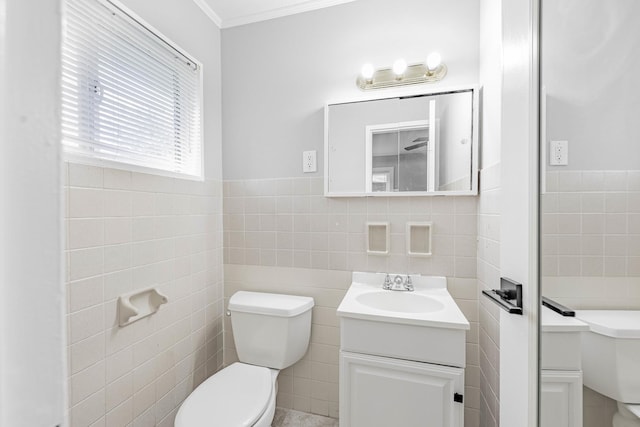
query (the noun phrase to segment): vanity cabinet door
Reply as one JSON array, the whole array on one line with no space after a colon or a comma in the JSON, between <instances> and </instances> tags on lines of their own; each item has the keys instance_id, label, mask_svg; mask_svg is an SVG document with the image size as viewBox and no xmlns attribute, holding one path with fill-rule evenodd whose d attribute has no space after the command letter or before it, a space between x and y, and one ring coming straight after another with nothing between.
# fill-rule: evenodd
<instances>
[{"instance_id":1,"label":"vanity cabinet door","mask_svg":"<svg viewBox=\"0 0 640 427\"><path fill-rule=\"evenodd\" d=\"M583 385L582 376L582 371L563 371L541 370L541 387L540 391L541 399L541 427L582 427L583 423L582 392Z\"/></svg>"},{"instance_id":2,"label":"vanity cabinet door","mask_svg":"<svg viewBox=\"0 0 640 427\"><path fill-rule=\"evenodd\" d=\"M463 423L463 403L454 401L454 394L458 394L457 399L461 400L464 388L464 369L382 357L345 352L340 353L340 427L387 427L391 426L414 427L461 427Z\"/></svg>"}]
</instances>

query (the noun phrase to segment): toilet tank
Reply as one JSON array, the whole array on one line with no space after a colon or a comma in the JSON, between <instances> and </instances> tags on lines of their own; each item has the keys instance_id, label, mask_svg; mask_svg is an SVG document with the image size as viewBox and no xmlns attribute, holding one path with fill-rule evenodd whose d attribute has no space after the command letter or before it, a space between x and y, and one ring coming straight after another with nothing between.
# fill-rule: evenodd
<instances>
[{"instance_id":1,"label":"toilet tank","mask_svg":"<svg viewBox=\"0 0 640 427\"><path fill-rule=\"evenodd\" d=\"M309 297L255 292L239 291L230 298L228 308L230 313L234 340L239 360L245 363L277 369L283 369L294 364L302 358L308 349L311 329L311 311L314 304L313 298Z\"/></svg>"}]
</instances>

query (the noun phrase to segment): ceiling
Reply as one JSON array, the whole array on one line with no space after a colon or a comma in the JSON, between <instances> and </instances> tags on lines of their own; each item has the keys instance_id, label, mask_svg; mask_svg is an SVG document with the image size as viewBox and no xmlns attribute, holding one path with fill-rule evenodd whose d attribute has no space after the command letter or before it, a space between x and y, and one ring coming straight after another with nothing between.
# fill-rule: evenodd
<instances>
[{"instance_id":1,"label":"ceiling","mask_svg":"<svg viewBox=\"0 0 640 427\"><path fill-rule=\"evenodd\" d=\"M226 28L275 18L318 9L349 2L355 0L192 0L221 28Z\"/></svg>"}]
</instances>

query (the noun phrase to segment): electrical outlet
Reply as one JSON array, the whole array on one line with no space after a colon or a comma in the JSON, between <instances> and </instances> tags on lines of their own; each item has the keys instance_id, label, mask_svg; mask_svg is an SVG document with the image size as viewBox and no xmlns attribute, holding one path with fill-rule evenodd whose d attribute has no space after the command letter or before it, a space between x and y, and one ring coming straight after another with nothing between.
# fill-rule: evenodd
<instances>
[{"instance_id":1,"label":"electrical outlet","mask_svg":"<svg viewBox=\"0 0 640 427\"><path fill-rule=\"evenodd\" d=\"M561 165L568 165L568 141L550 141L549 160L549 164L554 166Z\"/></svg>"},{"instance_id":2,"label":"electrical outlet","mask_svg":"<svg viewBox=\"0 0 640 427\"><path fill-rule=\"evenodd\" d=\"M317 170L316 159L316 152L317 151L314 150L310 151L304 151L303 154L303 172L306 173L316 172Z\"/></svg>"}]
</instances>

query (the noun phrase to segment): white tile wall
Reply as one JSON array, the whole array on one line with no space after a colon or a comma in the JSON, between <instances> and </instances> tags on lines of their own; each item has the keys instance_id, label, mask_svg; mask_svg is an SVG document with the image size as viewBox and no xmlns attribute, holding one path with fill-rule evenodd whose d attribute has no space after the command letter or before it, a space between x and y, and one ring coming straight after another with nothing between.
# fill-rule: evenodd
<instances>
[{"instance_id":1,"label":"white tile wall","mask_svg":"<svg viewBox=\"0 0 640 427\"><path fill-rule=\"evenodd\" d=\"M478 200L478 247L477 266L479 305L479 350L480 382L480 426L485 427L497 427L499 423L499 411L500 399L499 384L500 342L499 307L480 294L482 290L494 289L499 286L500 276L500 165L498 164L481 170L481 191Z\"/></svg>"},{"instance_id":2,"label":"white tile wall","mask_svg":"<svg viewBox=\"0 0 640 427\"><path fill-rule=\"evenodd\" d=\"M575 309L630 309L635 310L640 309L640 277L543 277L542 286L542 291L544 295L562 304Z\"/></svg>"},{"instance_id":3,"label":"white tile wall","mask_svg":"<svg viewBox=\"0 0 640 427\"><path fill-rule=\"evenodd\" d=\"M322 178L292 178L288 179L229 181L224 182L224 229L225 297L240 289L312 295L316 300L310 351L304 359L281 374L278 401L279 406L332 417L338 417L338 374L339 328L335 311L350 283L352 271L388 271L447 276L450 292L471 324L471 331L467 334L466 409L466 426L478 426L480 405L480 379L478 328L479 319L476 280L477 197L412 197L324 198ZM433 256L429 258L415 258L406 256L405 225L409 221L433 221ZM391 226L391 252L389 256L370 255L366 253L366 221L389 221ZM225 365L236 360L232 335L225 334ZM225 323L225 331L230 332L230 323Z\"/></svg>"},{"instance_id":4,"label":"white tile wall","mask_svg":"<svg viewBox=\"0 0 640 427\"><path fill-rule=\"evenodd\" d=\"M640 277L640 171L572 171L568 172L547 172L547 191L542 198L542 276L547 277Z\"/></svg>"},{"instance_id":5,"label":"white tile wall","mask_svg":"<svg viewBox=\"0 0 640 427\"><path fill-rule=\"evenodd\" d=\"M542 197L542 242L542 270L544 295L558 300L571 307L580 308L594 308L635 309L640 308L640 171L589 171L547 172L547 191Z\"/></svg>"},{"instance_id":6,"label":"white tile wall","mask_svg":"<svg viewBox=\"0 0 640 427\"><path fill-rule=\"evenodd\" d=\"M222 184L218 182L196 182L67 163L67 177L65 191L67 195L66 234L68 314L69 394L71 426L172 426L177 407L193 388L223 365L222 223ZM158 313L123 328L116 326L116 299L120 294L151 285L156 286L169 297L169 303L161 307Z\"/></svg>"},{"instance_id":7,"label":"white tile wall","mask_svg":"<svg viewBox=\"0 0 640 427\"><path fill-rule=\"evenodd\" d=\"M226 264L241 264L355 271L394 271L443 275L450 277L475 279L475 261L477 226L475 197L413 197L325 198L322 194L323 189L322 178L293 178L289 179L226 181L224 185L224 259ZM410 221L433 221L434 254L431 258L408 257L406 253L405 224ZM370 255L366 253L366 221L389 221L391 225L391 252L389 256Z\"/></svg>"}]
</instances>

